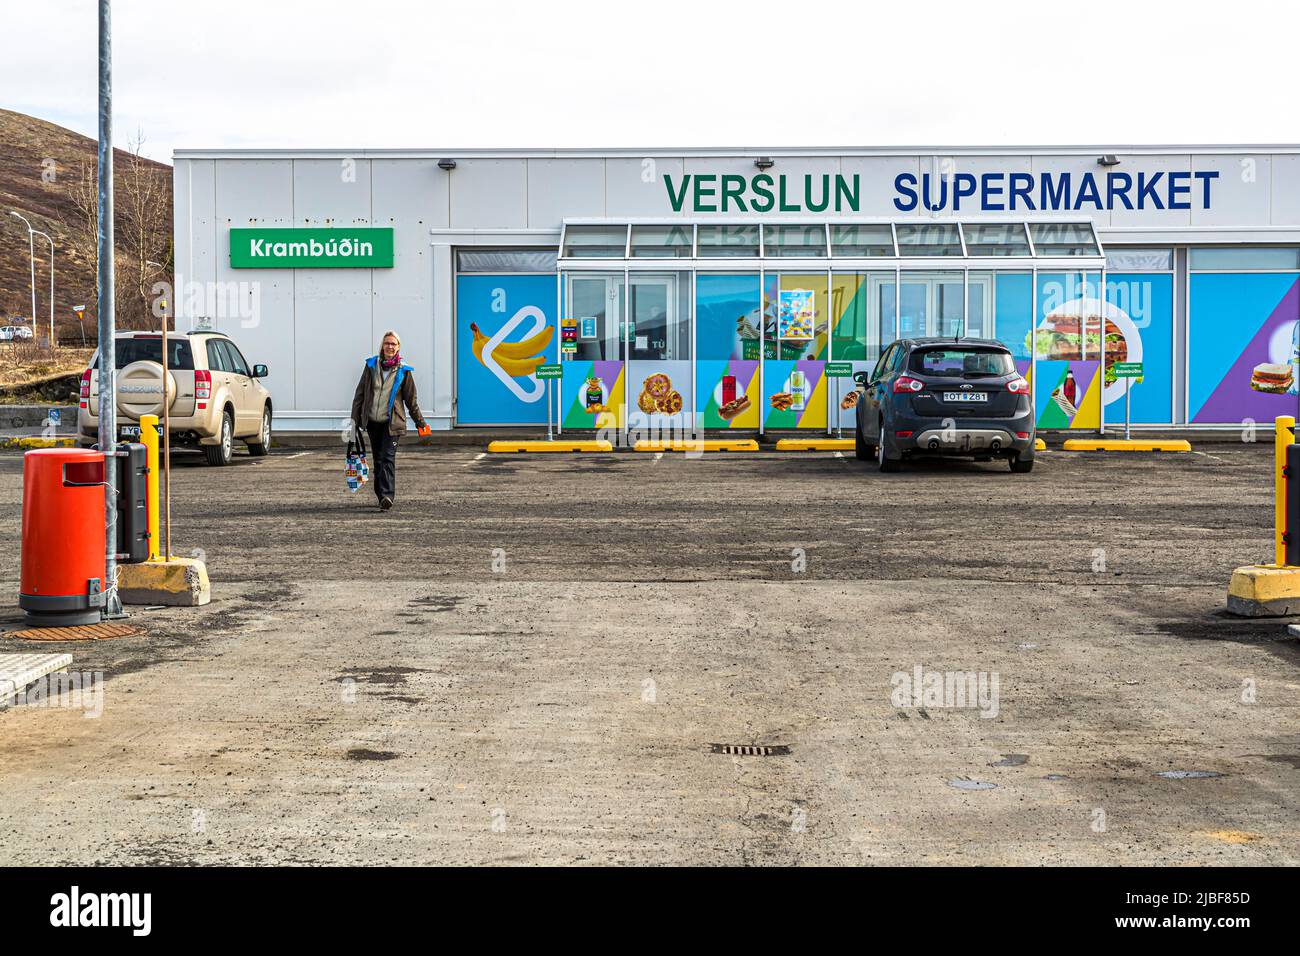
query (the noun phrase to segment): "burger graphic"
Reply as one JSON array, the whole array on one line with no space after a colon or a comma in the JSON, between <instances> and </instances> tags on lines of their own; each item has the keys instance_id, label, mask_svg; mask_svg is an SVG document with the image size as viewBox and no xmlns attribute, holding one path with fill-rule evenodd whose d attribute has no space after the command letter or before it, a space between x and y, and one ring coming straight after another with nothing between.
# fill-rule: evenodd
<instances>
[{"instance_id":1,"label":"burger graphic","mask_svg":"<svg viewBox=\"0 0 1300 956\"><path fill-rule=\"evenodd\" d=\"M1132 318L1116 304L1091 297L1083 297L1064 302L1052 309L1041 321L1026 342L1039 361L1102 361L1104 349L1103 402L1107 404L1122 398L1126 385L1115 377L1114 364L1124 362L1142 362L1143 348L1140 334Z\"/></svg>"},{"instance_id":2,"label":"burger graphic","mask_svg":"<svg viewBox=\"0 0 1300 956\"><path fill-rule=\"evenodd\" d=\"M1110 315L1104 318L1098 313L1083 314L1058 310L1047 316L1034 334L1034 346L1039 359L1073 361L1101 359L1103 354L1103 321L1104 325L1104 352L1107 384L1114 382L1113 364L1128 361L1128 342L1119 324Z\"/></svg>"}]
</instances>

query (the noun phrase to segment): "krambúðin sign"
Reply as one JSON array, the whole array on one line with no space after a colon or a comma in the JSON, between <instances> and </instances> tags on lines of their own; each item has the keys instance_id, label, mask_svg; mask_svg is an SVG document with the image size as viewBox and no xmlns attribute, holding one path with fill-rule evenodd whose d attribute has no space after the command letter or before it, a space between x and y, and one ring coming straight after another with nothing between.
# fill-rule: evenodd
<instances>
[{"instance_id":1,"label":"kramb\u00fa\u00f0in sign","mask_svg":"<svg viewBox=\"0 0 1300 956\"><path fill-rule=\"evenodd\" d=\"M391 268L393 264L393 228L339 227L335 228L231 228L230 233L230 264L232 268Z\"/></svg>"}]
</instances>

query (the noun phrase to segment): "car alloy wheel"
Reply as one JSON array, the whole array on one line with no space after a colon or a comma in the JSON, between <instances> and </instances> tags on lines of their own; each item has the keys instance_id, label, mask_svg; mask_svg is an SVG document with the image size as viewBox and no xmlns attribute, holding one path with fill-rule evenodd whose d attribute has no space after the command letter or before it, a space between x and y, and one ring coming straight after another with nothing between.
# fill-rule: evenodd
<instances>
[{"instance_id":1,"label":"car alloy wheel","mask_svg":"<svg viewBox=\"0 0 1300 956\"><path fill-rule=\"evenodd\" d=\"M881 472L887 473L899 471L901 460L888 457L885 424L882 419L876 454L877 463Z\"/></svg>"},{"instance_id":2,"label":"car alloy wheel","mask_svg":"<svg viewBox=\"0 0 1300 956\"><path fill-rule=\"evenodd\" d=\"M213 446L203 446L203 452L209 465L222 466L229 464L232 457L233 431L233 421L229 412L223 412L219 443Z\"/></svg>"}]
</instances>

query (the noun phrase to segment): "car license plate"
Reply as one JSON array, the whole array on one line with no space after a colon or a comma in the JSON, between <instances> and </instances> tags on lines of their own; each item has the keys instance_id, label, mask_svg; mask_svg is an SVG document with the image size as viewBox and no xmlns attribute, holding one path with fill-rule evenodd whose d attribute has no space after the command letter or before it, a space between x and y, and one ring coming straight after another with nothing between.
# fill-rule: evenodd
<instances>
[{"instance_id":1,"label":"car license plate","mask_svg":"<svg viewBox=\"0 0 1300 956\"><path fill-rule=\"evenodd\" d=\"M141 431L140 427L137 423L136 425L121 425L118 429L119 440L130 439L138 439ZM160 438L162 434L162 426L160 425L154 427Z\"/></svg>"},{"instance_id":2,"label":"car license plate","mask_svg":"<svg viewBox=\"0 0 1300 956\"><path fill-rule=\"evenodd\" d=\"M972 391L970 392L944 392L944 400L947 402L987 402L988 398L987 393Z\"/></svg>"}]
</instances>

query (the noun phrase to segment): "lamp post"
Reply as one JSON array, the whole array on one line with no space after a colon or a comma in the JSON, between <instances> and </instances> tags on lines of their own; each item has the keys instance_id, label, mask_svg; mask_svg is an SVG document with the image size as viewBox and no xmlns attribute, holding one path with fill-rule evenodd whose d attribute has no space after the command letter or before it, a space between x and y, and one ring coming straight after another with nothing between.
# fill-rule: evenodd
<instances>
[{"instance_id":1,"label":"lamp post","mask_svg":"<svg viewBox=\"0 0 1300 956\"><path fill-rule=\"evenodd\" d=\"M98 437L100 450L105 454L105 539L106 550L103 618L110 619L126 617L117 591L116 522L116 483L111 478L115 471L116 437L114 258L111 49L111 0L98 0L98 121L97 166L98 203L97 216L97 308L99 351Z\"/></svg>"},{"instance_id":2,"label":"lamp post","mask_svg":"<svg viewBox=\"0 0 1300 956\"><path fill-rule=\"evenodd\" d=\"M49 303L50 321L50 347L53 351L56 346L54 319L54 244L51 236L41 231L35 231L34 235L40 235L48 240L50 247L50 299ZM36 321L34 315L32 321L34 332Z\"/></svg>"},{"instance_id":3,"label":"lamp post","mask_svg":"<svg viewBox=\"0 0 1300 956\"><path fill-rule=\"evenodd\" d=\"M36 319L35 269L34 264L34 231L29 221L17 211L11 211L11 215L21 219L29 232L29 253L31 276L31 320L34 327Z\"/></svg>"}]
</instances>

